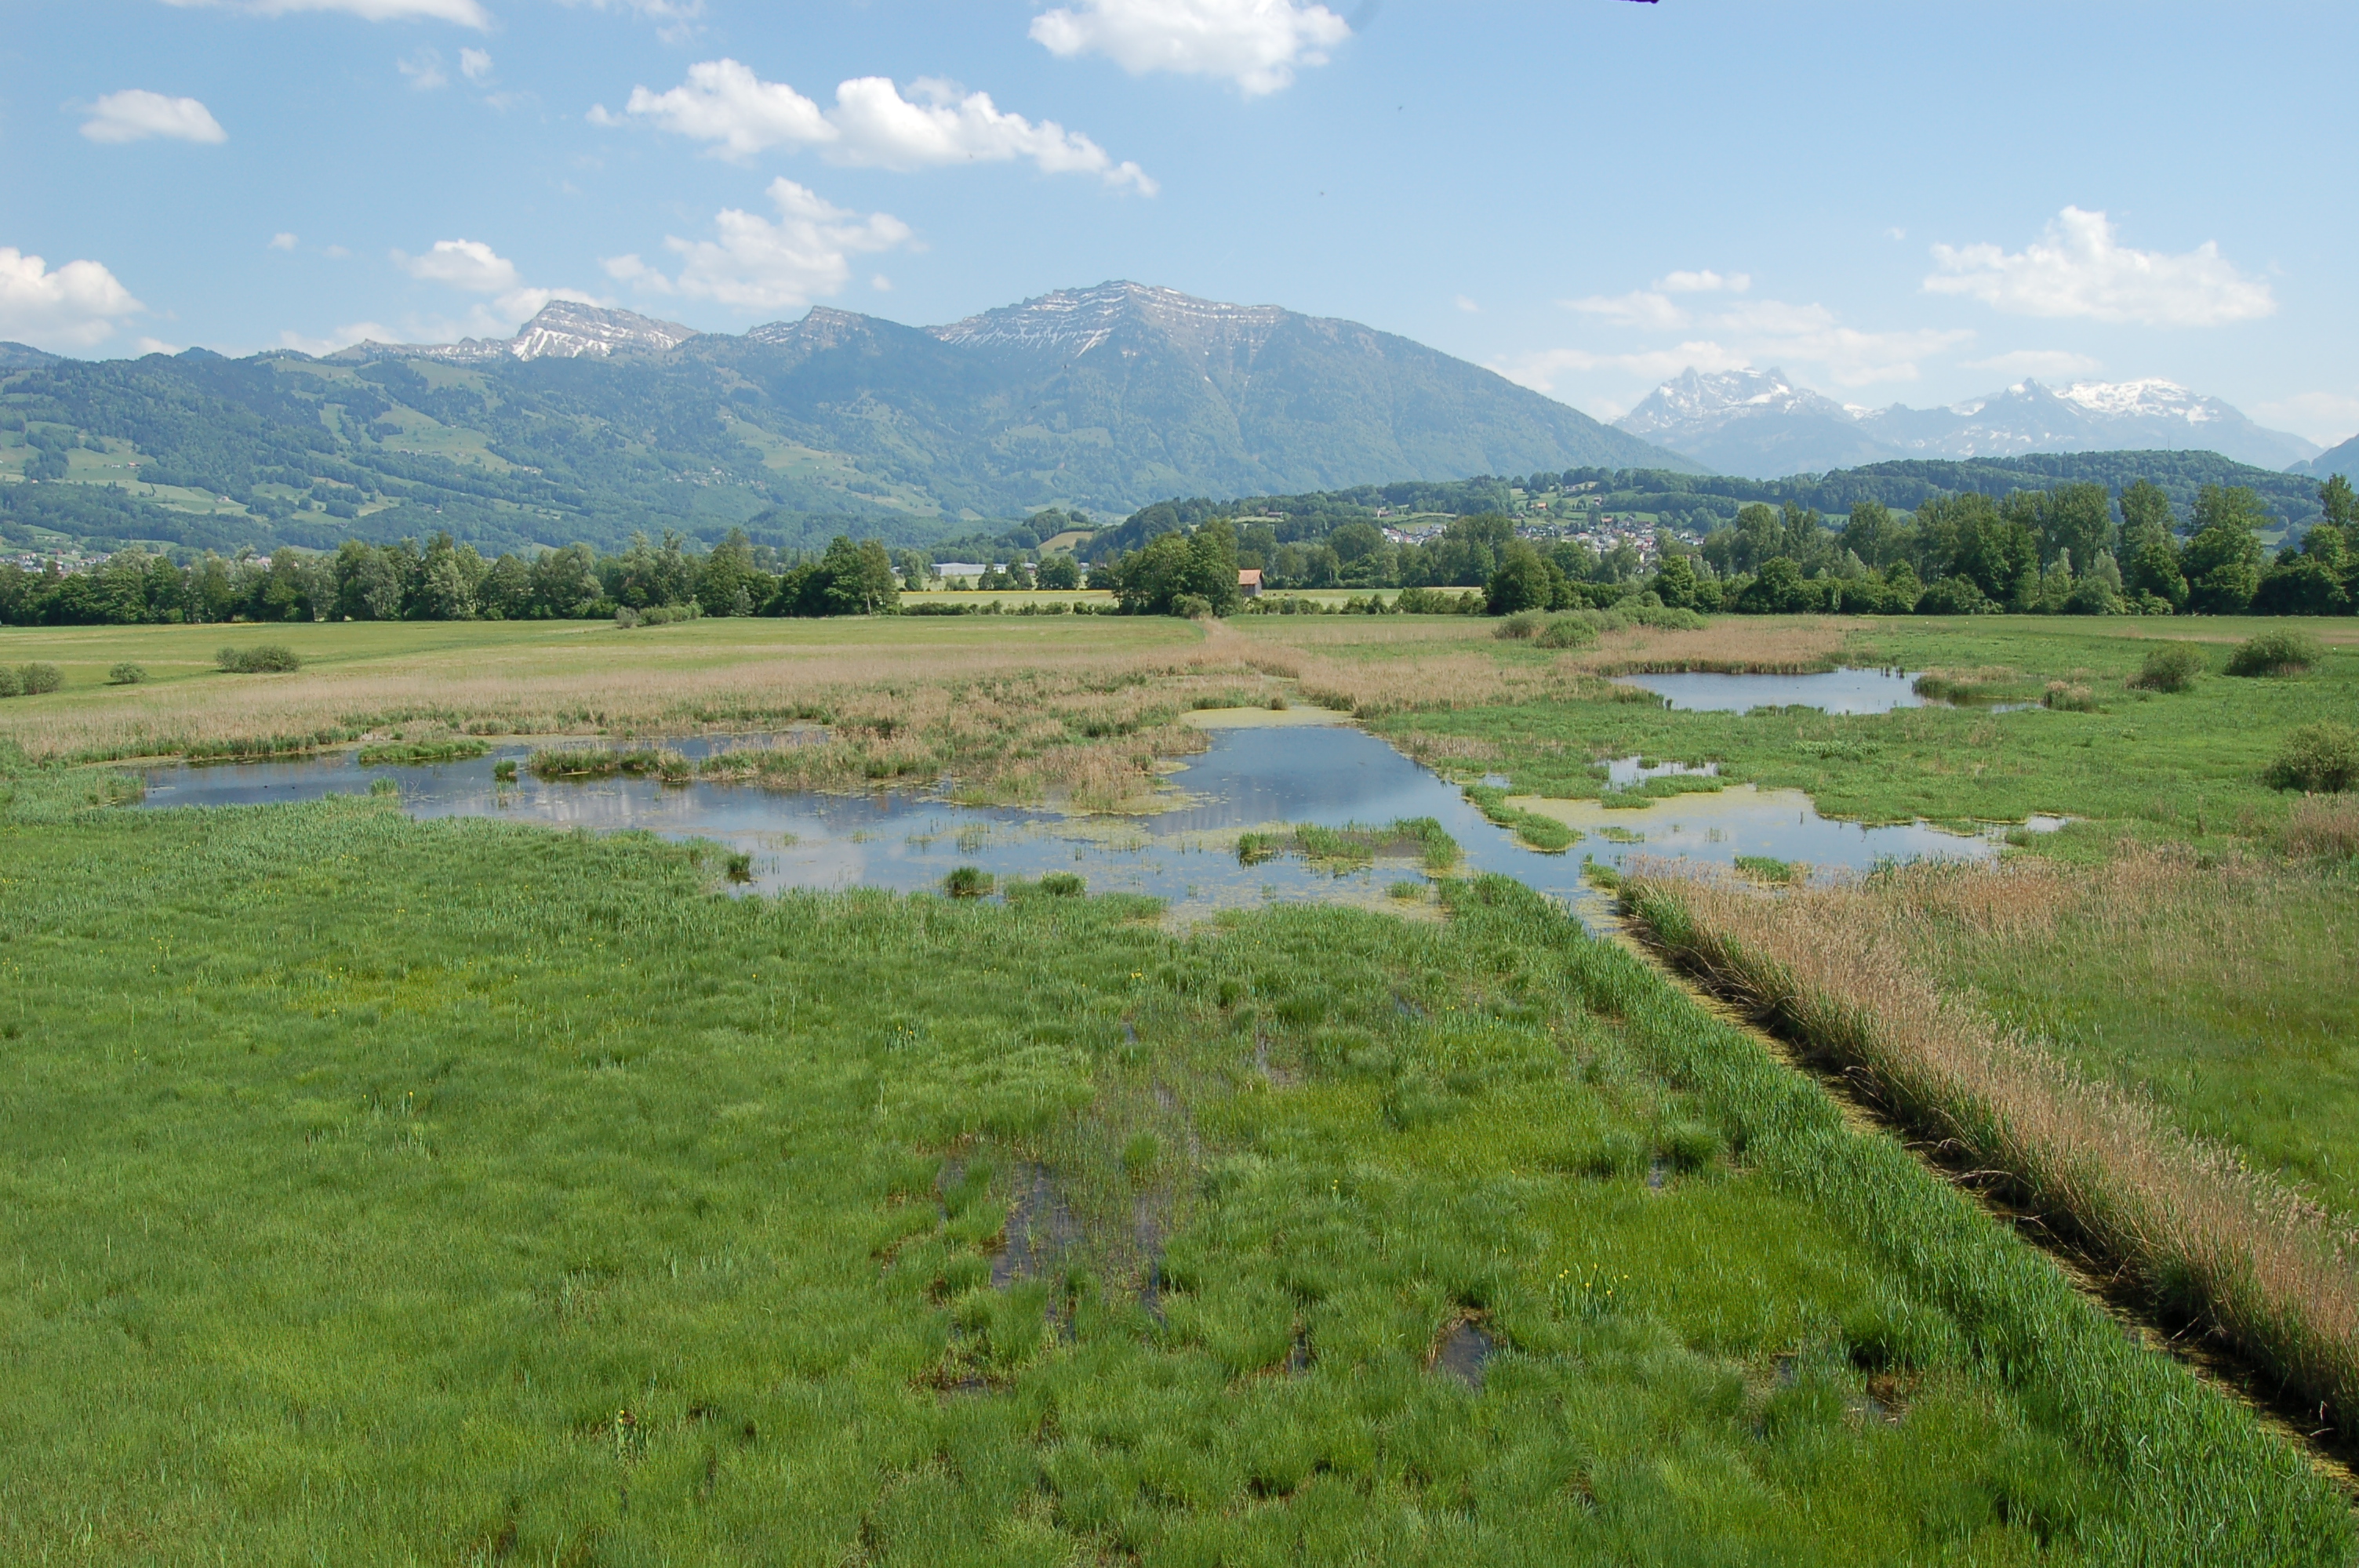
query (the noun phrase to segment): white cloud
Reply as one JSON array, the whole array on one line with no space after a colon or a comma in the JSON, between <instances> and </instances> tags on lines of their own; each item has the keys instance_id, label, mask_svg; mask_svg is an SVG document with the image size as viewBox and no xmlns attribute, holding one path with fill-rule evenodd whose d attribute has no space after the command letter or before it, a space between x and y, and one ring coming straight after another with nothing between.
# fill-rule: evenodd
<instances>
[{"instance_id":1,"label":"white cloud","mask_svg":"<svg viewBox=\"0 0 2359 1568\"><path fill-rule=\"evenodd\" d=\"M1229 78L1249 96L1274 92L1290 84L1297 68L1326 64L1329 51L1351 37L1349 23L1325 5L1291 0L1084 0L1077 8L1057 7L1034 18L1029 36L1059 57L1102 52L1134 74L1160 70Z\"/></svg>"},{"instance_id":2,"label":"white cloud","mask_svg":"<svg viewBox=\"0 0 2359 1568\"><path fill-rule=\"evenodd\" d=\"M881 212L865 216L834 206L804 187L779 177L766 189L780 216L776 222L735 209L723 210L713 221L718 240L690 241L668 236L665 245L682 259L678 277L669 277L635 254L609 258L603 264L609 276L649 292L710 299L738 309L766 312L803 308L815 297L838 294L848 281L853 254L894 250L908 243L912 232L900 220Z\"/></svg>"},{"instance_id":3,"label":"white cloud","mask_svg":"<svg viewBox=\"0 0 2359 1568\"><path fill-rule=\"evenodd\" d=\"M833 108L824 109L787 84L762 81L746 65L725 59L691 65L685 83L661 93L635 86L625 112L670 132L711 143L715 155L743 160L771 147L817 146L832 163L900 170L1027 158L1045 173L1082 172L1152 195L1158 187L1135 162L1116 162L1092 139L1049 121L1036 123L995 106L987 92L965 92L941 79L920 80L908 99L890 79L871 76L840 82ZM614 126L625 121L598 104L589 114L592 124Z\"/></svg>"},{"instance_id":4,"label":"white cloud","mask_svg":"<svg viewBox=\"0 0 2359 1568\"><path fill-rule=\"evenodd\" d=\"M2020 350L1996 355L1983 360L1962 362L1965 368L1986 370L2010 377L2043 377L2055 380L2088 375L2102 368L2102 362L2091 356L2068 351Z\"/></svg>"},{"instance_id":5,"label":"white cloud","mask_svg":"<svg viewBox=\"0 0 2359 1568\"><path fill-rule=\"evenodd\" d=\"M103 264L89 259L73 260L51 271L40 256L22 254L14 247L0 247L0 335L30 342L59 342L80 346L98 342L111 334L121 320L145 308Z\"/></svg>"},{"instance_id":6,"label":"white cloud","mask_svg":"<svg viewBox=\"0 0 2359 1568\"><path fill-rule=\"evenodd\" d=\"M168 355L179 353L184 346L172 344L151 336L142 336L135 340L134 349L142 356L159 353Z\"/></svg>"},{"instance_id":7,"label":"white cloud","mask_svg":"<svg viewBox=\"0 0 2359 1568\"><path fill-rule=\"evenodd\" d=\"M626 114L646 118L676 134L716 144L715 152L740 159L773 146L813 145L831 141L838 135L814 102L782 83L762 82L751 69L729 58L690 65L686 83L659 94L636 86L626 104ZM609 125L625 123L597 104L590 115L593 123Z\"/></svg>"},{"instance_id":8,"label":"white cloud","mask_svg":"<svg viewBox=\"0 0 2359 1568\"><path fill-rule=\"evenodd\" d=\"M1049 120L1033 124L1019 114L998 110L985 92L961 93L953 84L932 78L914 83L919 102L908 101L889 79L875 77L849 80L837 87L837 105L827 116L842 137L826 150L832 161L904 169L1027 158L1045 173L1093 173L1113 186L1129 185L1150 196L1158 188L1135 161L1115 162L1096 143Z\"/></svg>"},{"instance_id":9,"label":"white cloud","mask_svg":"<svg viewBox=\"0 0 2359 1568\"><path fill-rule=\"evenodd\" d=\"M878 292L892 292L893 286L889 278L882 273L873 276L870 281L870 287Z\"/></svg>"},{"instance_id":10,"label":"white cloud","mask_svg":"<svg viewBox=\"0 0 2359 1568\"><path fill-rule=\"evenodd\" d=\"M204 104L193 97L171 98L153 92L133 89L104 95L94 102L80 134L95 142L117 144L155 137L217 144L226 140L226 133Z\"/></svg>"},{"instance_id":11,"label":"white cloud","mask_svg":"<svg viewBox=\"0 0 2359 1568\"><path fill-rule=\"evenodd\" d=\"M397 250L392 253L394 261L414 278L440 283L470 292L489 294L516 287L519 275L513 262L497 254L487 243L464 239L438 241L425 254L412 256Z\"/></svg>"},{"instance_id":12,"label":"white cloud","mask_svg":"<svg viewBox=\"0 0 2359 1568\"><path fill-rule=\"evenodd\" d=\"M1752 281L1749 275L1741 273L1723 275L1710 269L1691 271L1673 271L1651 286L1656 290L1666 293L1709 293L1717 292L1744 293L1749 290Z\"/></svg>"},{"instance_id":13,"label":"white cloud","mask_svg":"<svg viewBox=\"0 0 2359 1568\"><path fill-rule=\"evenodd\" d=\"M2290 430L2323 447L2332 448L2351 438L2359 428L2359 395L2329 392L2310 392L2254 406L2254 411L2263 423L2275 427Z\"/></svg>"},{"instance_id":14,"label":"white cloud","mask_svg":"<svg viewBox=\"0 0 2359 1568\"><path fill-rule=\"evenodd\" d=\"M491 18L476 0L166 0L167 4L184 6L203 6L227 3L231 8L259 16L274 16L296 13L331 12L347 14L370 21L440 20L481 30L488 28Z\"/></svg>"},{"instance_id":15,"label":"white cloud","mask_svg":"<svg viewBox=\"0 0 2359 1568\"><path fill-rule=\"evenodd\" d=\"M2105 213L2066 207L2037 241L2019 253L2006 253L1995 243L1931 247L1937 271L1923 282L1927 291L1974 297L2006 313L2052 318L2083 317L2104 321L2176 326L2211 326L2267 317L2277 305L2266 282L2247 276L2222 256L2214 241L2180 254L2137 250L2118 244L2115 228Z\"/></svg>"},{"instance_id":16,"label":"white cloud","mask_svg":"<svg viewBox=\"0 0 2359 1568\"><path fill-rule=\"evenodd\" d=\"M449 79L442 68L442 60L439 51L429 48L419 49L410 56L397 61L397 70L411 80L412 89L419 91L431 91L447 85Z\"/></svg>"},{"instance_id":17,"label":"white cloud","mask_svg":"<svg viewBox=\"0 0 2359 1568\"><path fill-rule=\"evenodd\" d=\"M1468 313L1479 313L1481 308L1478 303L1467 295L1462 294L1455 297L1454 303L1459 310Z\"/></svg>"},{"instance_id":18,"label":"white cloud","mask_svg":"<svg viewBox=\"0 0 2359 1568\"><path fill-rule=\"evenodd\" d=\"M299 237L291 232L281 232L275 234L268 243L268 248L279 251L293 251L299 243Z\"/></svg>"},{"instance_id":19,"label":"white cloud","mask_svg":"<svg viewBox=\"0 0 2359 1568\"><path fill-rule=\"evenodd\" d=\"M460 63L462 75L471 82L480 82L488 78L493 70L493 60L487 51L469 47L460 50Z\"/></svg>"}]
</instances>

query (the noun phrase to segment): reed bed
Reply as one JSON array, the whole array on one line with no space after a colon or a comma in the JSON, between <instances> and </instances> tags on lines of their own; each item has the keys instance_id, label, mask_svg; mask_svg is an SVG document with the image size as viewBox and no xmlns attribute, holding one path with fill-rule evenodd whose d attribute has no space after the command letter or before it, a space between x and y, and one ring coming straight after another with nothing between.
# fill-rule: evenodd
<instances>
[{"instance_id":1,"label":"reed bed","mask_svg":"<svg viewBox=\"0 0 2359 1568\"><path fill-rule=\"evenodd\" d=\"M2022 941L2092 911L2115 910L2126 936L2178 870L2169 855L2128 854L2101 871L2028 864L1997 869L1913 868L1890 874L1912 880L1908 899L1880 900L1857 885L1793 891L1774 898L1729 878L1655 862L1625 880L1622 902L1651 941L1710 988L1843 1076L1897 1121L1932 1141L1938 1159L2000 1187L2064 1240L2113 1270L2164 1315L2212 1336L2276 1379L2291 1400L2339 1427L2359 1411L2359 1289L2348 1236L2316 1206L2245 1165L2237 1153L2170 1127L2144 1097L2086 1078L2028 1038L1996 1027L1980 1008L1938 984L1925 963L1924 935L1944 924ZM2176 926L2175 940L2234 946L2225 916L2209 932L2196 927Z\"/></svg>"}]
</instances>

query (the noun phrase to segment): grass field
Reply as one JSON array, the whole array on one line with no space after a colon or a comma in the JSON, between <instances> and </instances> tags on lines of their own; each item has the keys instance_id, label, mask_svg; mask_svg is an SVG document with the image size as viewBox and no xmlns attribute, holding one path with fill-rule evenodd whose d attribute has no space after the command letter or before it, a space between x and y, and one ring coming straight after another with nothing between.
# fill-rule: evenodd
<instances>
[{"instance_id":1,"label":"grass field","mask_svg":"<svg viewBox=\"0 0 2359 1568\"><path fill-rule=\"evenodd\" d=\"M404 816L385 799L221 812L126 812L99 758L326 743L440 746L469 734L660 734L824 725L801 785L927 784L946 773L976 796L1122 805L1201 739L1190 708L1275 700L1343 708L1449 771L1507 773L1516 792L1594 794L1603 756L1697 760L1869 816L2080 816L1975 900L1882 908L1930 984L2348 1215L2354 881L2337 861L2286 858L2288 803L2256 776L2285 728L2350 714L2359 665L2349 627L2311 676L2131 692L2152 623L1731 622L1551 654L1461 617L1251 617L1223 625L1063 615L832 622L6 630L0 662L60 664L62 691L0 701L0 1559L11 1562L2350 1563L2351 1501L2242 1408L2126 1337L2032 1249L1648 966L1507 882L1444 879L1440 919L1280 907L1169 933L1140 900L726 895L719 857L687 845ZM1667 713L1610 684L1630 668L1809 669L1855 660L1971 674L2001 693L2088 684L2098 712L1919 710L1874 719ZM297 674L221 675L219 646L291 644Z\"/></svg>"},{"instance_id":2,"label":"grass field","mask_svg":"<svg viewBox=\"0 0 2359 1568\"><path fill-rule=\"evenodd\" d=\"M2132 1346L2028 1249L1635 960L1505 882L1458 884L1446 926L1336 910L1277 910L1174 939L1122 900L728 899L687 848L457 821L417 825L375 801L201 814L93 810L40 773L18 775L5 808L0 1206L0 1556L17 1562L2347 1562L2354 1545L2346 1507L2299 1456L2170 1363Z\"/></svg>"}]
</instances>

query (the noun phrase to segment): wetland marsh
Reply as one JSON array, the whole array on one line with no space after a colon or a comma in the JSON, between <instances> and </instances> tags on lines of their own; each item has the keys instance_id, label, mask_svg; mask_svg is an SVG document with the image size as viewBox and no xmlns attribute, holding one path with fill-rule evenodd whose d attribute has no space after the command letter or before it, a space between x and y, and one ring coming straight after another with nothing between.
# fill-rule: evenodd
<instances>
[{"instance_id":1,"label":"wetland marsh","mask_svg":"<svg viewBox=\"0 0 2359 1568\"><path fill-rule=\"evenodd\" d=\"M1960 887L2023 855L2055 867L2125 865L2121 841L2187 846L2185 878L2234 872L2272 939L2326 954L2352 930L2348 873L2287 852L2294 804L2256 779L2279 728L2348 700L2354 655L2252 691L2242 731L2214 735L2231 676L2205 675L2184 710L2130 695L2144 641L1865 622L1614 635L1572 654L1497 643L1482 625L1290 617L1231 627L1011 622L1003 646L963 626L663 627L625 646L491 628L310 628L297 675L174 675L172 632L94 633L61 691L0 708L0 946L5 1250L0 1554L24 1561L1140 1562L2349 1562L2351 1500L2292 1443L2172 1357L2129 1339L2035 1247L1616 940L1601 883L1671 851L1783 900L1769 863L1819 867L1809 897L1871 896L1930 850ZM2082 669L2107 712L1680 713L1619 696L1614 677L1689 649L1697 661L2011 671L2018 687ZM2137 964L2105 964L2101 905L2049 902L2082 962L2044 967L2030 926L1925 969L1935 988L2044 1043L2042 997L2104 994L2109 1044L2173 969L2157 925ZM534 778L535 749L670 744L690 763L792 727L794 765L660 778ZM349 749L228 768L71 761L218 727L246 744L295 736L430 750L364 769ZM2229 1012L2169 1047L2201 1079L2266 1022ZM1524 847L1484 802L1584 834L1560 854ZM2268 1114L2188 1125L2263 1154ZM2295 966L2328 1017L2348 968ZM158 678L125 689L79 674L135 657ZM2071 1056L2133 1087L2158 1057ZM958 866L988 872L998 897L937 896ZM2167 764L2121 731L2191 738ZM56 657L55 643L10 633L10 658Z\"/></svg>"}]
</instances>

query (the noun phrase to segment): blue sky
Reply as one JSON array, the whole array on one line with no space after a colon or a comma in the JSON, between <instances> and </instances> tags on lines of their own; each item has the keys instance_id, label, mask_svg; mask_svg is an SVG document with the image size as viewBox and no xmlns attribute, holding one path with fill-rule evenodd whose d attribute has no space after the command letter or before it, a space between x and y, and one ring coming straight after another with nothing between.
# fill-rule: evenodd
<instances>
[{"instance_id":1,"label":"blue sky","mask_svg":"<svg viewBox=\"0 0 2359 1568\"><path fill-rule=\"evenodd\" d=\"M1947 403L2019 380L2170 378L2323 443L2359 432L2359 224L2348 200L2359 128L2349 84L2359 13L2352 5L1844 4L1223 0L824 0L795 5L707 0L12 0L0 57L0 337L102 358L198 343L227 352L506 331L554 293L595 299L723 331L800 314L813 301L923 324L1113 276L1353 319L1432 343L1610 418L1681 367L1773 366L1850 403Z\"/></svg>"}]
</instances>

